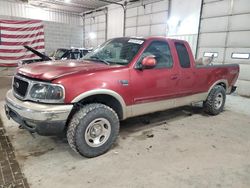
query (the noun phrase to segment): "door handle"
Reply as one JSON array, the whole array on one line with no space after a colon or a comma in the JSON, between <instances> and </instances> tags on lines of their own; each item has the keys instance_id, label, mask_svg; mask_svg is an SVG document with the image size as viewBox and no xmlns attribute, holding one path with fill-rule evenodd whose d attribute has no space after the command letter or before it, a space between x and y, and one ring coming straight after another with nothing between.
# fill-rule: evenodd
<instances>
[{"instance_id":1,"label":"door handle","mask_svg":"<svg viewBox=\"0 0 250 188\"><path fill-rule=\"evenodd\" d=\"M171 78L171 80L175 80L178 79L178 75L173 75L169 78Z\"/></svg>"}]
</instances>

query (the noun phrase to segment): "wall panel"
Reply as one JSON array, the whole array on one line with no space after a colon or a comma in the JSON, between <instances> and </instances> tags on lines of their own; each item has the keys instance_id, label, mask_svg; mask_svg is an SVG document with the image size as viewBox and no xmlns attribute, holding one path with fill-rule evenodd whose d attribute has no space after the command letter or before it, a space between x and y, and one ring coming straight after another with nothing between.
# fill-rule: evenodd
<instances>
[{"instance_id":1,"label":"wall panel","mask_svg":"<svg viewBox=\"0 0 250 188\"><path fill-rule=\"evenodd\" d=\"M50 54L50 53L58 48L82 47L83 47L83 29L81 25L81 19L79 15L74 15L71 13L62 12L46 10L33 7L29 6L25 4L16 2L12 2L0 0L0 19L12 19L16 20L23 19L42 19L44 24L45 40L45 49L46 53Z\"/></svg>"},{"instance_id":2,"label":"wall panel","mask_svg":"<svg viewBox=\"0 0 250 188\"><path fill-rule=\"evenodd\" d=\"M105 41L107 40L107 21L106 23L107 15L107 11L106 9L102 9L104 10L98 12L94 12L90 14L86 14L84 17L84 46L90 48L94 48L99 45L100 45Z\"/></svg>"},{"instance_id":3,"label":"wall panel","mask_svg":"<svg viewBox=\"0 0 250 188\"><path fill-rule=\"evenodd\" d=\"M228 17L219 17L217 18L204 19L201 23L200 30L201 33L213 32L212 33L215 31L218 32L225 31L223 32L227 31L228 23L227 25L228 21Z\"/></svg>"},{"instance_id":4,"label":"wall panel","mask_svg":"<svg viewBox=\"0 0 250 188\"><path fill-rule=\"evenodd\" d=\"M54 22L43 21L44 26L45 40L45 52L48 54L52 53L52 52L58 48L82 47L83 47L83 30L82 26L78 25L72 25ZM5 16L0 16L0 19L12 19L16 20L25 19L23 18Z\"/></svg>"},{"instance_id":5,"label":"wall panel","mask_svg":"<svg viewBox=\"0 0 250 188\"><path fill-rule=\"evenodd\" d=\"M166 36L167 29L168 9L169 4L168 0L164 0L160 1L156 1L158 2L151 1L147 3L143 4L139 3L132 6L128 6L128 8L126 14L125 35L128 36L133 36L146 37L154 35L161 36Z\"/></svg>"},{"instance_id":6,"label":"wall panel","mask_svg":"<svg viewBox=\"0 0 250 188\"><path fill-rule=\"evenodd\" d=\"M250 58L243 59L239 58L232 57L233 54L245 54L250 56L250 26L249 22L250 18L250 4L249 0L229 0L211 1L205 0L203 4L203 8L200 31L199 35L198 44L198 57L203 57L205 52L218 52L218 57L214 59L216 63L235 63L240 64L241 71L240 72L239 81L237 82L238 88L238 93L244 95L250 96L250 89L246 88L250 86Z\"/></svg>"},{"instance_id":7,"label":"wall panel","mask_svg":"<svg viewBox=\"0 0 250 188\"><path fill-rule=\"evenodd\" d=\"M78 15L67 12L58 11L52 10L48 10L35 7L22 3L5 1L6 0L0 0L0 5L1 3L0 10L0 15L3 16L7 16L24 18L35 19L41 19L45 21L51 21L55 22L71 24L76 25L80 25L81 21L81 17Z\"/></svg>"}]
</instances>

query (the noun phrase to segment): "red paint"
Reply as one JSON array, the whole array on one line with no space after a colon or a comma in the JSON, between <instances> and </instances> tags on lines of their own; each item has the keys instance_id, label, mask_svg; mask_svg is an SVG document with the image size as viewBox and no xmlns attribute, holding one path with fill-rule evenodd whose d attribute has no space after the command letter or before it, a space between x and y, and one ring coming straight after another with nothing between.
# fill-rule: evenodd
<instances>
[{"instance_id":1,"label":"red paint","mask_svg":"<svg viewBox=\"0 0 250 188\"><path fill-rule=\"evenodd\" d=\"M35 27L28 27L24 28L22 27L18 28L8 27L0 26L0 30L11 31L31 31L36 30L43 29L43 25Z\"/></svg>"},{"instance_id":2,"label":"red paint","mask_svg":"<svg viewBox=\"0 0 250 188\"><path fill-rule=\"evenodd\" d=\"M25 49L0 49L0 53L18 53L25 52L28 50L24 48ZM45 46L43 45L39 46L31 47L36 50L43 49L45 49Z\"/></svg>"},{"instance_id":3,"label":"red paint","mask_svg":"<svg viewBox=\"0 0 250 188\"><path fill-rule=\"evenodd\" d=\"M31 41L25 42L1 42L1 45L12 46L18 46L31 45L36 43L45 42L45 40L43 39L36 39Z\"/></svg>"},{"instance_id":4,"label":"red paint","mask_svg":"<svg viewBox=\"0 0 250 188\"><path fill-rule=\"evenodd\" d=\"M10 56L12 57L8 56L0 56L0 60L13 60L13 61L25 59L37 57L36 54L28 54L30 55L16 56L17 57Z\"/></svg>"},{"instance_id":5,"label":"red paint","mask_svg":"<svg viewBox=\"0 0 250 188\"><path fill-rule=\"evenodd\" d=\"M43 21L39 20L0 20L0 23L11 24L9 23L14 24L31 24L40 23Z\"/></svg>"},{"instance_id":6,"label":"red paint","mask_svg":"<svg viewBox=\"0 0 250 188\"><path fill-rule=\"evenodd\" d=\"M111 66L99 63L87 61L65 61L38 63L33 64L19 68L18 73L34 78L61 84L65 87L66 94L65 103L71 103L72 100L80 94L93 89L107 89L115 91L122 96L126 104L130 105L138 103L149 102L184 96L208 91L211 86L218 80L222 79L226 79L231 87L234 85L238 77L239 71L239 65L231 65L218 67L200 68L196 68L191 50L187 42L183 41L177 41L184 43L188 51L191 63L191 67L185 69L181 68L176 50L174 44L175 40L162 37L150 37L144 42L143 46L128 66ZM172 68L166 69L152 69L138 70L134 68L137 61L144 50L151 42L156 40L167 41L170 47L173 60L174 63ZM120 80L128 80L129 84L125 86L121 84Z\"/></svg>"},{"instance_id":7,"label":"red paint","mask_svg":"<svg viewBox=\"0 0 250 188\"><path fill-rule=\"evenodd\" d=\"M8 34L1 34L1 37L4 38L15 38L13 39L18 38L18 39L25 38L30 38L39 36L43 36L44 34L44 32L39 32L35 34L18 35Z\"/></svg>"}]
</instances>

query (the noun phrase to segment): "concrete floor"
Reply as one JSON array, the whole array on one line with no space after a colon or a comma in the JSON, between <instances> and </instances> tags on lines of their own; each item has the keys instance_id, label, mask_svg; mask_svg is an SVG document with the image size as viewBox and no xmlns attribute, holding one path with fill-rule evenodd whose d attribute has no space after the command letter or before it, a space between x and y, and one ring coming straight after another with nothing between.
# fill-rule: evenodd
<instances>
[{"instance_id":1,"label":"concrete floor","mask_svg":"<svg viewBox=\"0 0 250 188\"><path fill-rule=\"evenodd\" d=\"M4 76L6 77L0 77L0 101L4 100L5 99L5 95L8 90L10 89L12 80L12 77L8 76Z\"/></svg>"},{"instance_id":2,"label":"concrete floor","mask_svg":"<svg viewBox=\"0 0 250 188\"><path fill-rule=\"evenodd\" d=\"M181 188L185 187L206 188L204 187L246 188L250 188L250 99L244 98L237 96L228 96L225 111L217 116L208 116L202 112L200 108L181 108L136 118L122 122L120 136L115 146L107 153L99 157L91 159L87 159L79 156L70 149L65 139L56 137L45 137L37 136L33 139L26 131L18 129L16 123L7 120L3 111L3 102L1 102L1 117L8 134L16 152L16 156L26 177L31 187L51 187L55 188L72 187L125 187L134 187L138 188L147 187Z\"/></svg>"}]
</instances>

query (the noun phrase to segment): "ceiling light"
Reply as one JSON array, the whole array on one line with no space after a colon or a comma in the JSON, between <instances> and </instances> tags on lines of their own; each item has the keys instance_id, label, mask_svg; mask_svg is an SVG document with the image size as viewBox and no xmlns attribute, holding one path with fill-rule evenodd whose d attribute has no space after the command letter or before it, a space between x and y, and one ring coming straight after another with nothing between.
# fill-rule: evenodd
<instances>
[{"instance_id":1,"label":"ceiling light","mask_svg":"<svg viewBox=\"0 0 250 188\"><path fill-rule=\"evenodd\" d=\"M89 33L89 38L91 39L95 39L96 37L96 33L92 32Z\"/></svg>"},{"instance_id":2,"label":"ceiling light","mask_svg":"<svg viewBox=\"0 0 250 188\"><path fill-rule=\"evenodd\" d=\"M72 1L70 0L64 0L66 4L67 3L70 3Z\"/></svg>"}]
</instances>

